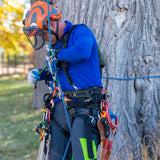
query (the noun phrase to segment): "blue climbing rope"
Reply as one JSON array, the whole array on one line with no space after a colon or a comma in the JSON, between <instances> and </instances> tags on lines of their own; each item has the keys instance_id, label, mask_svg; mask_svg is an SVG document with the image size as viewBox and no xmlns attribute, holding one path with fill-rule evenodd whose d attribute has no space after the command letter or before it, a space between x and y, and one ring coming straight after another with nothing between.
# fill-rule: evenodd
<instances>
[{"instance_id":1,"label":"blue climbing rope","mask_svg":"<svg viewBox=\"0 0 160 160\"><path fill-rule=\"evenodd\" d=\"M110 79L114 80L125 81L130 80L143 79L157 78L160 78L160 76L150 76L140 77L126 78L120 78L114 77L102 76L102 78Z\"/></svg>"},{"instance_id":2,"label":"blue climbing rope","mask_svg":"<svg viewBox=\"0 0 160 160\"><path fill-rule=\"evenodd\" d=\"M51 44L51 36L50 23L50 19L49 6L49 0L45 0L47 1L48 11L48 24L49 38L49 49L52 49Z\"/></svg>"},{"instance_id":3,"label":"blue climbing rope","mask_svg":"<svg viewBox=\"0 0 160 160\"><path fill-rule=\"evenodd\" d=\"M69 127L70 133L70 137L65 150L62 160L65 160L66 155L69 148L69 147L71 140L71 134L72 130L71 125L69 118L69 116L66 108L66 104L64 100L64 95L62 89L62 88L59 81L58 82L58 83L61 94L62 99L65 112L67 120Z\"/></svg>"},{"instance_id":4,"label":"blue climbing rope","mask_svg":"<svg viewBox=\"0 0 160 160\"><path fill-rule=\"evenodd\" d=\"M66 114L67 122L69 127L70 133L70 137L64 153L62 160L64 160L66 156L67 152L68 151L71 140L71 130L72 132L71 124L69 118L68 112L67 111L66 104L64 100L64 96L63 93L62 88L58 79L54 77L54 80L57 81L58 85L58 86L60 90L61 95L64 108L65 114ZM52 56L55 57L54 52L53 48L52 50L51 41L51 33L50 24L50 20L49 5L49 0L46 0L48 8L48 23L49 39L49 46L48 44L49 49L48 51L49 57L50 55L51 57L50 52L52 52ZM57 67L55 62L53 60L55 72L57 71Z\"/></svg>"}]
</instances>

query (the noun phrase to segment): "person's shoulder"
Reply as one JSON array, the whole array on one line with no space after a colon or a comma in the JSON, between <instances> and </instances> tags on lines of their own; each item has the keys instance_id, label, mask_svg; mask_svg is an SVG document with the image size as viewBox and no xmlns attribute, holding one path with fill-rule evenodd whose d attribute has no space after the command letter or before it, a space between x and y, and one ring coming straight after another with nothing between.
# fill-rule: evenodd
<instances>
[{"instance_id":1,"label":"person's shoulder","mask_svg":"<svg viewBox=\"0 0 160 160\"><path fill-rule=\"evenodd\" d=\"M63 22L65 22L66 23L66 27L64 28L64 32L68 32L74 25L69 21L67 20Z\"/></svg>"},{"instance_id":2,"label":"person's shoulder","mask_svg":"<svg viewBox=\"0 0 160 160\"><path fill-rule=\"evenodd\" d=\"M76 24L76 28L80 28L89 29L89 27L87 25L83 24Z\"/></svg>"},{"instance_id":3,"label":"person's shoulder","mask_svg":"<svg viewBox=\"0 0 160 160\"><path fill-rule=\"evenodd\" d=\"M87 25L83 24L76 24L74 30L76 32L84 32L85 33L86 32L90 32L91 31Z\"/></svg>"}]
</instances>

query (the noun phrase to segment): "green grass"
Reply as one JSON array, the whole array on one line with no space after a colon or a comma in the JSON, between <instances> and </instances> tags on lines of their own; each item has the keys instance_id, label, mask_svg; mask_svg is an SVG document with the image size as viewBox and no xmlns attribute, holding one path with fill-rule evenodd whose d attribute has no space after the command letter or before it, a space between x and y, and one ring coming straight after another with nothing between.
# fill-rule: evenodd
<instances>
[{"instance_id":1,"label":"green grass","mask_svg":"<svg viewBox=\"0 0 160 160\"><path fill-rule=\"evenodd\" d=\"M35 130L36 127L40 122L42 118L42 111L37 109L31 108L31 103L33 92L34 91L33 86L28 85L26 79L26 77L15 76L9 77L0 77L0 160L36 160L39 144L39 137Z\"/></svg>"}]
</instances>

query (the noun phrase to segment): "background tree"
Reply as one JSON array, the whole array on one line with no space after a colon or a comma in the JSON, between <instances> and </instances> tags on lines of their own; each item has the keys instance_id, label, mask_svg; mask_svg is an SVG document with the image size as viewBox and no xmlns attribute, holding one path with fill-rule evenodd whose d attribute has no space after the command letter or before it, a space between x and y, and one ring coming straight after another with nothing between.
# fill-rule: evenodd
<instances>
[{"instance_id":1,"label":"background tree","mask_svg":"<svg viewBox=\"0 0 160 160\"><path fill-rule=\"evenodd\" d=\"M160 41L159 37L160 29L159 21L160 9L160 2L157 0L152 1L148 0L147 1L141 0L106 0L75 0L77 1L70 0L65 1L53 1L58 4L58 8L61 10L64 20L67 19L74 23L74 24L81 23L88 25L95 35L106 60L107 64L103 72L103 76L116 77L138 77L160 75L160 49L159 45ZM119 126L117 134L114 140L116 143L113 147L112 158L119 159L138 159L141 155L142 146L140 142L139 138L143 139L145 137L145 143L149 144L150 139L153 135L153 132L158 128L157 124L160 120L160 83L159 79L139 79L127 81L118 81L103 78L103 87L108 90L110 96L109 101L111 110L119 116ZM42 49L40 55L44 55L44 49ZM156 152L156 148L153 148L151 153ZM37 64L43 62L36 59ZM37 98L36 95L34 101L37 102ZM38 95L43 92L36 94Z\"/></svg>"},{"instance_id":2,"label":"background tree","mask_svg":"<svg viewBox=\"0 0 160 160\"><path fill-rule=\"evenodd\" d=\"M23 32L22 31L22 20L24 9L23 5L16 0L1 0L0 9L0 38L1 36L0 47L4 48L6 54L19 54L22 52L24 52L24 46L25 48L25 54L27 54L31 53L31 46L28 46L29 43L28 43L26 38Z\"/></svg>"}]
</instances>

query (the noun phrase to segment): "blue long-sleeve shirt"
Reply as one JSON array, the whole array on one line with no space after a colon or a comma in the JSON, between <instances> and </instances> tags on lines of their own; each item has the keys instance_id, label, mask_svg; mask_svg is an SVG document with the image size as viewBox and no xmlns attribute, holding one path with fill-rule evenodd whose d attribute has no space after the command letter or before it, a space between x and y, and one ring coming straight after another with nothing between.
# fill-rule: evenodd
<instances>
[{"instance_id":1,"label":"blue long-sleeve shirt","mask_svg":"<svg viewBox=\"0 0 160 160\"><path fill-rule=\"evenodd\" d=\"M64 61L68 62L68 73L76 87L80 88L78 89L83 89L94 86L102 86L100 71L99 65L99 61L97 43L95 38L92 32L87 26L83 25L77 25L73 30L70 35L67 45L68 47L65 49L61 49L57 56L60 61ZM58 72L57 77L60 82L63 91L70 90L75 90L69 83L63 70L62 69ZM70 31L73 26L70 21L64 21L66 22L66 26L64 29L64 34ZM113 114L111 110L110 109L110 113L111 119L115 119L118 117L117 116ZM55 49L60 47L61 43L60 39L55 45ZM44 70L41 75L41 80L45 78L45 70ZM51 76L48 79L53 80ZM53 81L51 84L51 88L53 89L52 85ZM57 102L60 99L56 99Z\"/></svg>"},{"instance_id":2,"label":"blue long-sleeve shirt","mask_svg":"<svg viewBox=\"0 0 160 160\"><path fill-rule=\"evenodd\" d=\"M74 84L77 88L82 89L93 86L102 86L100 71L99 64L99 59L98 54L97 43L95 38L92 32L87 26L83 25L77 25L72 31L68 40L67 47L66 49L61 49L57 56L59 60L60 61L64 61L68 62L68 73L71 78L72 79ZM75 90L69 83L63 70L61 68L57 75L57 77L61 84L62 88L62 90ZM66 26L64 29L64 34L70 31L73 26L70 21L64 21L66 22ZM60 47L61 43L59 40L55 45L55 49ZM41 79L44 79L45 72L46 71L42 72Z\"/></svg>"}]
</instances>

